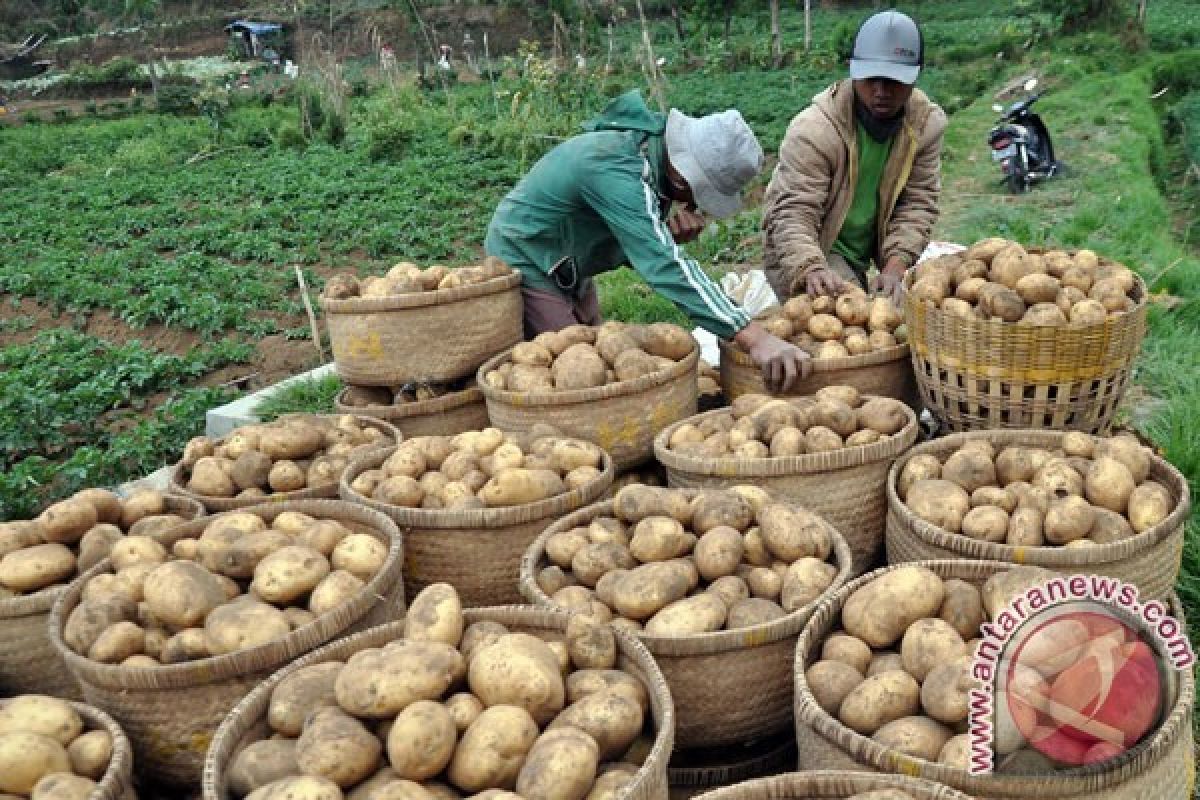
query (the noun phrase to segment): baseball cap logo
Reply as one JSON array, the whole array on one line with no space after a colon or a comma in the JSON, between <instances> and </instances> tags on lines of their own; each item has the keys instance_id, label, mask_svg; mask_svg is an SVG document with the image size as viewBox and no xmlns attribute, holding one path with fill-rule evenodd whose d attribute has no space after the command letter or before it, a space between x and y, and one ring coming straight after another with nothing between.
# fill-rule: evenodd
<instances>
[{"instance_id":1,"label":"baseball cap logo","mask_svg":"<svg viewBox=\"0 0 1200 800\"><path fill-rule=\"evenodd\" d=\"M915 59L916 55L915 51L905 48L900 47L896 47L893 51L894 55L902 56Z\"/></svg>"}]
</instances>

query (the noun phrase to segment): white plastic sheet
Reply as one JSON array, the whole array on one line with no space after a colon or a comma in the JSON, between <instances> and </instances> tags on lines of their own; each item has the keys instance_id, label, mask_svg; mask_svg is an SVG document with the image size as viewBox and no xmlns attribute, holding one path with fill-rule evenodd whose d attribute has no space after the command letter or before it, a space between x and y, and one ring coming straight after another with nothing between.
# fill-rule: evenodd
<instances>
[{"instance_id":1,"label":"white plastic sheet","mask_svg":"<svg viewBox=\"0 0 1200 800\"><path fill-rule=\"evenodd\" d=\"M753 270L742 273L728 273L722 277L719 283L726 295L752 316L756 315L770 307L779 305L778 299L768 283L762 270ZM716 336L700 328L695 328L691 333L701 347L701 356L706 362L715 367L719 365L720 355L718 341Z\"/></svg>"}]
</instances>

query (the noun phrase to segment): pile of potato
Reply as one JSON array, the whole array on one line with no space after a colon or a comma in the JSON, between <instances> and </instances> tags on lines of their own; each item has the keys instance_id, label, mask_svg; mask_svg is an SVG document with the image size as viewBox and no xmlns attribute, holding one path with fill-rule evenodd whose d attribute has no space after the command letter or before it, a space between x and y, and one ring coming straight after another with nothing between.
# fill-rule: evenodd
<instances>
[{"instance_id":1,"label":"pile of potato","mask_svg":"<svg viewBox=\"0 0 1200 800\"><path fill-rule=\"evenodd\" d=\"M49 506L34 520L0 522L0 599L36 592L49 587L67 583L108 556L113 545L128 535L148 535L166 530L186 521L182 516L167 512L165 497L161 492L151 489L136 490L124 498L104 489L95 488L82 490L69 498Z\"/></svg>"},{"instance_id":2,"label":"pile of potato","mask_svg":"<svg viewBox=\"0 0 1200 800\"><path fill-rule=\"evenodd\" d=\"M757 317L769 332L796 345L818 359L843 358L893 348L907 340L907 331L900 310L886 297L870 297L858 286L848 284L839 295L812 297L801 295L788 299L782 306L773 307Z\"/></svg>"},{"instance_id":3,"label":"pile of potato","mask_svg":"<svg viewBox=\"0 0 1200 800\"><path fill-rule=\"evenodd\" d=\"M923 566L907 565L888 571L850 594L841 611L841 628L825 637L813 662L805 670L805 679L818 706L852 730L906 755L966 770L969 762L969 693L977 684L971 670L983 622L998 618L1015 596L1057 575L1041 568L1019 567L992 575L981 588L960 579L944 579ZM1035 773L1055 766L1044 754L1031 747L1012 717L1005 711L995 719L997 770L1020 769ZM1051 686L1041 683L1040 691L1070 694L1072 686ZM1095 760L1103 760L1112 754L1098 749Z\"/></svg>"},{"instance_id":4,"label":"pile of potato","mask_svg":"<svg viewBox=\"0 0 1200 800\"><path fill-rule=\"evenodd\" d=\"M340 400L347 406L362 407L377 405L388 406L392 405L401 406L424 402L466 390L475 384L473 378L451 383L442 384L420 383L409 383L393 387L348 385Z\"/></svg>"},{"instance_id":5,"label":"pile of potato","mask_svg":"<svg viewBox=\"0 0 1200 800\"><path fill-rule=\"evenodd\" d=\"M1117 264L1100 264L1094 251L1083 249L1073 255L1061 250L1049 250L1043 254L1029 253L1020 244L1000 238L989 238L977 242L962 253L941 256L917 265L910 294L915 301L931 303L946 312L957 316L1037 326L1085 326L1103 323L1106 319L1133 310L1136 304L1131 295L1137 281L1132 270Z\"/></svg>"},{"instance_id":6,"label":"pile of potato","mask_svg":"<svg viewBox=\"0 0 1200 800\"><path fill-rule=\"evenodd\" d=\"M682 424L673 431L667 443L669 449L680 454L704 458L777 458L832 451L875 443L902 430L910 421L901 402L885 397L863 398L855 387L832 386L819 389L814 396L782 399L756 394L740 395L727 411Z\"/></svg>"},{"instance_id":7,"label":"pile of potato","mask_svg":"<svg viewBox=\"0 0 1200 800\"><path fill-rule=\"evenodd\" d=\"M106 729L85 730L85 721L68 702L55 697L29 694L0 700L0 792L5 797L23 797L35 800L87 800L109 768L114 748L112 736Z\"/></svg>"},{"instance_id":8,"label":"pile of potato","mask_svg":"<svg viewBox=\"0 0 1200 800\"><path fill-rule=\"evenodd\" d=\"M390 444L390 437L381 429L361 422L353 416L290 415L270 423L242 426L218 441L202 435L187 442L181 462L184 469L181 482L187 489L199 495L223 498L263 498L273 493L312 489L336 485L350 458L362 449Z\"/></svg>"},{"instance_id":9,"label":"pile of potato","mask_svg":"<svg viewBox=\"0 0 1200 800\"><path fill-rule=\"evenodd\" d=\"M775 502L759 487L741 486L725 491L705 491L690 499L684 491L633 485L620 489L614 500L615 516L597 516L589 525L550 535L545 544L546 565L536 576L538 585L554 604L619 627L656 636L680 636L749 627L785 616L812 603L833 584L839 569L828 561L833 550L832 529L820 517L797 506Z\"/></svg>"},{"instance_id":10,"label":"pile of potato","mask_svg":"<svg viewBox=\"0 0 1200 800\"><path fill-rule=\"evenodd\" d=\"M523 505L543 500L586 486L601 477L605 453L593 443L563 437L547 426L535 426L529 433L508 433L492 428L446 436L415 437L400 444L378 468L365 470L352 480L349 486L357 493L388 505L431 510L463 510Z\"/></svg>"},{"instance_id":11,"label":"pile of potato","mask_svg":"<svg viewBox=\"0 0 1200 800\"><path fill-rule=\"evenodd\" d=\"M355 653L344 662L332 661L300 668L273 689L266 718L274 737L249 744L231 759L226 778L233 795L258 800L365 798L376 800L455 800L463 796L491 797L495 800L614 800L635 778L652 745L647 689L636 676L616 669L617 644L610 628L576 617L556 639L512 631L497 622L481 621L465 627L459 597L449 584L434 584L415 597L405 618L403 638Z\"/></svg>"},{"instance_id":12,"label":"pile of potato","mask_svg":"<svg viewBox=\"0 0 1200 800\"><path fill-rule=\"evenodd\" d=\"M701 358L698 365L698 395L701 400L707 399L718 400L724 391L721 385L719 371Z\"/></svg>"},{"instance_id":13,"label":"pile of potato","mask_svg":"<svg viewBox=\"0 0 1200 800\"><path fill-rule=\"evenodd\" d=\"M687 358L696 348L695 341L686 330L669 323L638 325L609 321L598 327L574 325L559 331L542 333L532 340L515 346L508 361L484 375L484 381L492 388L516 392L545 392L593 388L631 380L668 369Z\"/></svg>"},{"instance_id":14,"label":"pile of potato","mask_svg":"<svg viewBox=\"0 0 1200 800\"><path fill-rule=\"evenodd\" d=\"M157 667L231 653L278 639L345 603L359 592L385 564L390 548L372 534L354 532L335 519L323 519L288 510L268 524L260 515L233 511L212 518L199 537L176 540L170 551L154 539L134 535L115 542L109 555L113 571L93 576L83 588L80 603L66 619L62 638L73 651L96 662L136 667Z\"/></svg>"},{"instance_id":15,"label":"pile of potato","mask_svg":"<svg viewBox=\"0 0 1200 800\"><path fill-rule=\"evenodd\" d=\"M386 297L467 286L510 275L513 270L500 259L489 255L477 266L451 268L441 265L433 265L423 270L412 262L398 262L383 276L370 276L360 279L352 273L340 273L331 277L326 283L322 297L332 300L359 298Z\"/></svg>"},{"instance_id":16,"label":"pile of potato","mask_svg":"<svg viewBox=\"0 0 1200 800\"><path fill-rule=\"evenodd\" d=\"M1034 447L1006 446L998 452L987 440L973 439L943 460L929 453L913 454L898 474L896 494L916 516L947 531L990 542L1022 546L1062 546L1080 548L1119 541L1141 533L1162 522L1176 506L1166 486L1148 478L1153 453L1132 436L1095 437L1081 432L1064 433L1059 449L1049 450Z\"/></svg>"}]
</instances>

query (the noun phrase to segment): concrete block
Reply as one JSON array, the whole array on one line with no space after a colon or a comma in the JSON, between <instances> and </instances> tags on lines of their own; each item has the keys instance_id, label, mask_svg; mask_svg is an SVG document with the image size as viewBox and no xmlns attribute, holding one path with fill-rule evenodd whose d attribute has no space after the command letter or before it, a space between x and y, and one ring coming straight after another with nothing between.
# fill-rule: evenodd
<instances>
[{"instance_id":1,"label":"concrete block","mask_svg":"<svg viewBox=\"0 0 1200 800\"><path fill-rule=\"evenodd\" d=\"M214 438L222 437L241 425L249 424L259 421L254 411L258 404L274 393L296 382L320 378L335 371L335 365L331 363L292 377L273 385L239 398L228 404L209 410L206 415L205 435Z\"/></svg>"}]
</instances>

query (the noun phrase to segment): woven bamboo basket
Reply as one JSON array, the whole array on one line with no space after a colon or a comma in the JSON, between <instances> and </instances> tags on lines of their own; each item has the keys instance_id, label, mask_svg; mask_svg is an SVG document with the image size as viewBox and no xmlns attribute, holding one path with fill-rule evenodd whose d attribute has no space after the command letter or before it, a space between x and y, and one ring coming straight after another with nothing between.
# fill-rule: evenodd
<instances>
[{"instance_id":1,"label":"woven bamboo basket","mask_svg":"<svg viewBox=\"0 0 1200 800\"><path fill-rule=\"evenodd\" d=\"M518 343L522 337L523 304L520 289L521 275L515 273L469 286L379 298L319 299L326 317L337 372L345 382L365 386L394 386L412 381L436 383L448 382L471 375L487 358Z\"/></svg>"},{"instance_id":2,"label":"woven bamboo basket","mask_svg":"<svg viewBox=\"0 0 1200 800\"><path fill-rule=\"evenodd\" d=\"M853 556L852 574L857 575L872 567L882 552L887 502L885 487L888 471L893 461L911 447L919 435L918 421L912 409L904 406L908 422L901 431L877 443L831 452L779 458L743 459L738 458L710 459L680 454L668 448L667 444L677 427L689 422L695 424L707 417L729 413L725 410L698 415L668 427L655 438L655 456L667 468L668 486L682 488L724 488L747 483L762 488L778 499L793 502L819 514L836 527L850 546Z\"/></svg>"},{"instance_id":3,"label":"woven bamboo basket","mask_svg":"<svg viewBox=\"0 0 1200 800\"><path fill-rule=\"evenodd\" d=\"M136 800L137 796L134 790L133 775L133 758L129 740L115 720L102 710L80 702L70 702L71 706L84 722L84 732L97 731L106 731L111 738L112 752L108 767L96 782L91 792L88 796L88 800ZM3 708L7 700L0 697L0 708Z\"/></svg>"},{"instance_id":4,"label":"woven bamboo basket","mask_svg":"<svg viewBox=\"0 0 1200 800\"><path fill-rule=\"evenodd\" d=\"M348 660L351 655L366 648L380 647L403 636L404 621L395 621L333 642L281 669L243 699L223 721L205 758L202 787L204 800L235 800L227 785L227 770L234 756L244 747L271 735L265 719L272 691L287 676L306 666L336 660ZM621 631L614 631L619 651L618 668L638 677L647 688L655 731L653 746L635 781L622 791L622 800L667 800L667 762L673 747L674 717L673 702L658 666L636 639ZM465 624L482 621L498 622L513 631L558 637L564 634L569 617L567 613L529 607L506 606L464 610Z\"/></svg>"},{"instance_id":5,"label":"woven bamboo basket","mask_svg":"<svg viewBox=\"0 0 1200 800\"><path fill-rule=\"evenodd\" d=\"M1194 773L1192 720L1195 682L1190 669L1180 672L1172 707L1162 725L1153 735L1111 763L1082 767L1042 776L1003 774L972 775L967 771L903 755L849 729L822 709L814 699L805 677L805 669L816 660L825 637L835 629L847 598L858 588L897 566L880 569L846 584L816 610L801 635L795 651L795 718L800 770L842 770L904 774L948 785L978 800L1047 800L1190 800ZM920 563L945 579L956 578L979 585L995 573L1013 567L1009 564L987 561L941 560ZM1175 597L1172 612L1184 626L1181 606Z\"/></svg>"},{"instance_id":6,"label":"woven bamboo basket","mask_svg":"<svg viewBox=\"0 0 1200 800\"><path fill-rule=\"evenodd\" d=\"M552 425L567 436L594 442L611 455L617 470L623 470L653 459L653 438L661 429L678 420L697 413L699 347L693 343L692 353L669 369L631 380L589 389L528 393L499 390L486 385L482 377L510 359L508 351L491 359L480 368L477 377L486 399L488 414L493 425L504 430L525 431L539 423Z\"/></svg>"},{"instance_id":7,"label":"woven bamboo basket","mask_svg":"<svg viewBox=\"0 0 1200 800\"><path fill-rule=\"evenodd\" d=\"M83 700L83 695L78 683L68 670L52 644L48 629L51 610L57 600L69 588L64 583L32 594L0 600L0 694L43 694L74 700ZM205 515L204 509L197 501L169 494L165 496L166 511L191 520Z\"/></svg>"},{"instance_id":8,"label":"woven bamboo basket","mask_svg":"<svg viewBox=\"0 0 1200 800\"><path fill-rule=\"evenodd\" d=\"M428 400L396 405L348 406L343 401L348 389L343 389L335 399L335 409L340 413L348 413L381 419L393 425L406 439L421 436L449 435L486 428L490 423L482 391L475 385L465 389Z\"/></svg>"},{"instance_id":9,"label":"woven bamboo basket","mask_svg":"<svg viewBox=\"0 0 1200 800\"><path fill-rule=\"evenodd\" d=\"M413 596L431 583L446 582L456 587L464 606L472 607L521 603L518 587L520 561L527 548L544 529L560 516L593 502L601 496L612 482L614 474L611 459L605 454L600 476L587 485L539 502L518 506L450 511L406 508L383 503L356 492L350 485L362 472L379 467L394 451L394 447L367 453L353 460L343 474L340 489L342 499L372 508L390 517L403 531L405 546L404 576L408 590Z\"/></svg>"},{"instance_id":10,"label":"woven bamboo basket","mask_svg":"<svg viewBox=\"0 0 1200 800\"><path fill-rule=\"evenodd\" d=\"M913 374L908 344L901 344L894 347L865 354L843 358L814 360L812 373L794 386L789 396L807 396L826 386L847 385L855 387L863 394L891 397L900 400L916 410L920 409L917 383ZM742 394L769 394L761 374L761 370L745 352L728 341L719 340L721 383L726 400L731 403Z\"/></svg>"},{"instance_id":11,"label":"woven bamboo basket","mask_svg":"<svg viewBox=\"0 0 1200 800\"><path fill-rule=\"evenodd\" d=\"M173 467L169 476L169 487L171 492L196 500L210 512L230 511L268 503L283 503L301 500L337 498L339 486L335 483L315 488L309 488L287 492L277 492L261 497L219 497L199 494L187 489L186 470L181 461ZM383 431L387 438L372 449L393 446L404 439L403 435L391 422L360 413L351 414L362 424Z\"/></svg>"},{"instance_id":12,"label":"woven bamboo basket","mask_svg":"<svg viewBox=\"0 0 1200 800\"><path fill-rule=\"evenodd\" d=\"M916 800L973 800L966 795L954 789L928 781L899 775L877 775L859 772L819 771L795 772L750 781L714 790L699 796L703 800L845 800L860 793L886 789L901 790Z\"/></svg>"},{"instance_id":13,"label":"woven bamboo basket","mask_svg":"<svg viewBox=\"0 0 1200 800\"><path fill-rule=\"evenodd\" d=\"M746 628L678 637L637 634L662 669L676 706L676 745L681 748L726 746L786 731L792 718L792 654L796 638L807 619L822 599L771 622ZM539 606L554 607L553 601L537 586L536 575L545 564L545 543L551 535L589 524L596 517L613 516L614 502L605 500L569 515L547 528L527 550L520 565L520 589L525 598ZM836 529L829 525L828 532L833 545L833 560L839 572L822 598L828 597L849 578L852 558L849 547Z\"/></svg>"},{"instance_id":14,"label":"woven bamboo basket","mask_svg":"<svg viewBox=\"0 0 1200 800\"><path fill-rule=\"evenodd\" d=\"M1092 433L1106 433L1122 397L1146 330L1147 289L1139 276L1134 289L1135 309L1093 326L1041 327L952 315L928 303L917 303L910 294L904 305L914 371L924 405L951 431L1004 428L1074 429Z\"/></svg>"},{"instance_id":15,"label":"woven bamboo basket","mask_svg":"<svg viewBox=\"0 0 1200 800\"><path fill-rule=\"evenodd\" d=\"M886 537L887 556L890 564L934 559L961 558L1038 566L1064 573L1100 574L1117 578L1137 586L1142 597L1148 600L1165 598L1173 591L1181 566L1185 528L1190 510L1190 494L1187 482L1176 468L1157 455L1152 456L1150 478L1164 485L1176 500L1175 508L1159 525L1124 540L1080 549L1057 546L1021 547L981 541L943 530L914 515L896 494L896 482L900 471L912 456L923 453L944 456L972 439L986 439L999 449L1010 444L1052 448L1059 447L1062 433L1034 430L1014 431L998 430L951 435L917 446L893 465L887 481L888 515Z\"/></svg>"},{"instance_id":16,"label":"woven bamboo basket","mask_svg":"<svg viewBox=\"0 0 1200 800\"><path fill-rule=\"evenodd\" d=\"M797 756L795 737L791 730L782 734L753 742L724 747L698 750L676 750L668 764L668 778L671 800L687 800L717 788L778 774L794 769Z\"/></svg>"},{"instance_id":17,"label":"woven bamboo basket","mask_svg":"<svg viewBox=\"0 0 1200 800\"><path fill-rule=\"evenodd\" d=\"M325 519L335 519L352 530L372 535L389 545L389 553L382 568L351 600L277 640L239 652L155 668L134 668L98 663L72 652L63 639L63 628L71 612L79 605L84 585L92 577L112 569L107 558L71 584L55 604L48 628L55 648L83 689L88 702L105 710L118 721L131 740L142 776L181 788L198 783L205 754L218 725L239 700L274 671L335 637L403 615L402 540L394 524L378 512L336 500L302 500L255 506L239 510L271 520L284 511L294 511ZM207 522L198 520L158 540L168 546L181 539L197 536Z\"/></svg>"}]
</instances>

